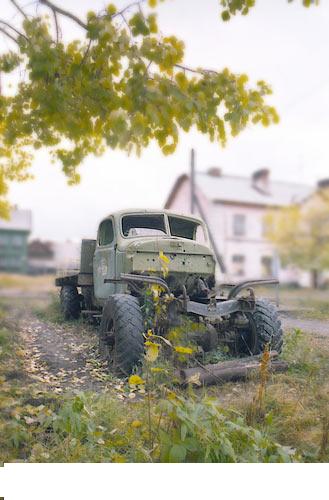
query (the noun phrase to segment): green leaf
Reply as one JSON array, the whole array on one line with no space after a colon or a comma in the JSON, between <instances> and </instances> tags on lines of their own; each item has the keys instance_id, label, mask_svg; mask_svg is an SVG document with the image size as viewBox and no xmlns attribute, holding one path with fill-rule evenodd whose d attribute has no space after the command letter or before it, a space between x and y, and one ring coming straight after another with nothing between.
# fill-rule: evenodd
<instances>
[{"instance_id":1,"label":"green leaf","mask_svg":"<svg viewBox=\"0 0 329 500\"><path fill-rule=\"evenodd\" d=\"M174 444L176 445L173 445L169 453L169 462L172 463L180 463L184 461L186 457L186 448L182 445Z\"/></svg>"}]
</instances>

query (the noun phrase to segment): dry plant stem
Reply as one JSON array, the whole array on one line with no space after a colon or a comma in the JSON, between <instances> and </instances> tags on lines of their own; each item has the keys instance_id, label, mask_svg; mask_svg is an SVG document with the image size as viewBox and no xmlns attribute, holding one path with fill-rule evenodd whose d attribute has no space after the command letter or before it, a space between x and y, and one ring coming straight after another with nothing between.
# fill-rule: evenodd
<instances>
[{"instance_id":1,"label":"dry plant stem","mask_svg":"<svg viewBox=\"0 0 329 500\"><path fill-rule=\"evenodd\" d=\"M304 409L304 407L302 403L302 400L309 386L314 374L314 370L312 370L306 380L305 384L304 384L302 389L299 392L298 399L297 399L294 411L297 412L297 407L300 406Z\"/></svg>"},{"instance_id":2,"label":"dry plant stem","mask_svg":"<svg viewBox=\"0 0 329 500\"><path fill-rule=\"evenodd\" d=\"M152 450L153 446L152 425L151 418L151 402L150 385L149 381L150 379L149 368L149 364L147 361L146 366L146 377L147 397L147 401L148 421L149 441L149 445L151 451Z\"/></svg>"},{"instance_id":3,"label":"dry plant stem","mask_svg":"<svg viewBox=\"0 0 329 500\"><path fill-rule=\"evenodd\" d=\"M248 425L253 425L257 417L261 416L263 412L266 389L266 385L268 380L269 365L270 359L270 352L267 350L265 350L261 358L260 369L260 381L257 392L247 410L246 418Z\"/></svg>"},{"instance_id":4,"label":"dry plant stem","mask_svg":"<svg viewBox=\"0 0 329 500\"><path fill-rule=\"evenodd\" d=\"M328 415L327 415L322 418L322 428L321 441L319 453L318 457L320 461L324 459L328 449L329 441L329 419Z\"/></svg>"}]
</instances>

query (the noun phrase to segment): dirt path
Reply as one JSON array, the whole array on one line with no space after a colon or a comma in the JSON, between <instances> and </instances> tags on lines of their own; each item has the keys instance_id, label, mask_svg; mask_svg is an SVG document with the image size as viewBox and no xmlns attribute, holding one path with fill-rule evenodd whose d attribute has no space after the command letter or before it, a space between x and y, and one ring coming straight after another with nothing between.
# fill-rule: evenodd
<instances>
[{"instance_id":1,"label":"dirt path","mask_svg":"<svg viewBox=\"0 0 329 500\"><path fill-rule=\"evenodd\" d=\"M58 324L40 318L35 309L46 310L51 300L51 293L43 291L35 293L8 290L9 293L2 293L1 295L9 305L9 320L18 331L21 341L20 355L23 359L26 373L29 380L41 385L46 389L58 393L74 390L102 392L107 390L120 382L113 378L109 373L106 365L100 358L98 354L98 342L96 328L77 322Z\"/></svg>"},{"instance_id":2,"label":"dirt path","mask_svg":"<svg viewBox=\"0 0 329 500\"><path fill-rule=\"evenodd\" d=\"M81 325L58 325L42 321L29 312L20 322L20 331L24 344L27 373L35 380L45 384L56 392L75 389L86 391L90 390L98 392L105 390L112 384L105 365L99 358L97 350L97 338L92 329Z\"/></svg>"}]
</instances>

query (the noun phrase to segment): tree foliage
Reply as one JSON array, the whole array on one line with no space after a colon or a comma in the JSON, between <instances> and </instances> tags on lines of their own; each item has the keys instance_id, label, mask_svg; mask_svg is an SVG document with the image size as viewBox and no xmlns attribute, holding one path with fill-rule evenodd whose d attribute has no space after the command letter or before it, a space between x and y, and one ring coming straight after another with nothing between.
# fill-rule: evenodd
<instances>
[{"instance_id":1,"label":"tree foliage","mask_svg":"<svg viewBox=\"0 0 329 500\"><path fill-rule=\"evenodd\" d=\"M329 269L329 191L325 189L321 189L302 204L286 207L277 212L273 211L267 216L268 228L268 236L275 245L284 264L291 264L297 266L302 269L317 272Z\"/></svg>"},{"instance_id":2,"label":"tree foliage","mask_svg":"<svg viewBox=\"0 0 329 500\"><path fill-rule=\"evenodd\" d=\"M12 49L4 51L0 57L0 72L10 74L14 82L19 72L20 78L10 95L0 94L0 179L1 215L5 214L7 206L3 200L8 181L26 179L35 151L42 147L48 147L54 160L59 160L71 184L79 181L78 166L88 154L100 155L107 148L139 153L154 140L165 154L174 153L177 144L180 130L188 131L193 127L224 146L229 134L235 136L250 123L260 123L266 126L279 120L275 109L267 104L265 99L272 91L263 80L251 86L246 75L233 73L226 69L218 71L184 66L184 43L175 36L165 36L159 33L156 15L153 10L157 0L149 0L145 13L141 7L143 0L134 3L120 10L110 3L102 12L88 12L85 18L81 18L48 0L36 0L42 8L36 15L27 15L15 0L9 0L18 10L23 23L17 27L0 18L0 31L13 45ZM60 20L64 16L81 29L81 37L65 42L62 37Z\"/></svg>"},{"instance_id":3,"label":"tree foliage","mask_svg":"<svg viewBox=\"0 0 329 500\"><path fill-rule=\"evenodd\" d=\"M238 13L243 15L247 15L252 8L256 5L256 0L220 0L220 6L222 7L221 14L222 20L226 21L230 20L232 16L234 16ZM312 5L318 5L320 0L301 0L304 7L309 7ZM295 0L287 0L289 4Z\"/></svg>"}]
</instances>

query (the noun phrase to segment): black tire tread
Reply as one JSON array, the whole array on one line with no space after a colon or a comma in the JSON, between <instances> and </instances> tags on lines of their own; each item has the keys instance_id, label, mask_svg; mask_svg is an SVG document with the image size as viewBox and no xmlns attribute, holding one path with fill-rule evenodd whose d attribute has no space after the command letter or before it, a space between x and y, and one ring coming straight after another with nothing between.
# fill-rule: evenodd
<instances>
[{"instance_id":1,"label":"black tire tread","mask_svg":"<svg viewBox=\"0 0 329 500\"><path fill-rule=\"evenodd\" d=\"M77 288L73 286L62 286L60 293L60 299L62 312L65 320L75 320L79 319L81 311L81 307L79 294Z\"/></svg>"},{"instance_id":2,"label":"black tire tread","mask_svg":"<svg viewBox=\"0 0 329 500\"><path fill-rule=\"evenodd\" d=\"M113 321L114 336L113 363L113 368L116 374L127 376L133 371L134 367L140 363L144 353L144 339L143 335L144 327L142 312L137 298L130 295L121 294L117 294L110 297L104 306L100 329L100 340L106 343L106 337L108 321Z\"/></svg>"},{"instance_id":3,"label":"black tire tread","mask_svg":"<svg viewBox=\"0 0 329 500\"><path fill-rule=\"evenodd\" d=\"M255 311L252 314L252 318L254 322L256 329L257 340L254 354L258 354L262 353L267 345L269 346L270 350L274 350L281 354L283 342L283 332L280 319L276 308L272 303L264 299L257 299Z\"/></svg>"}]
</instances>

